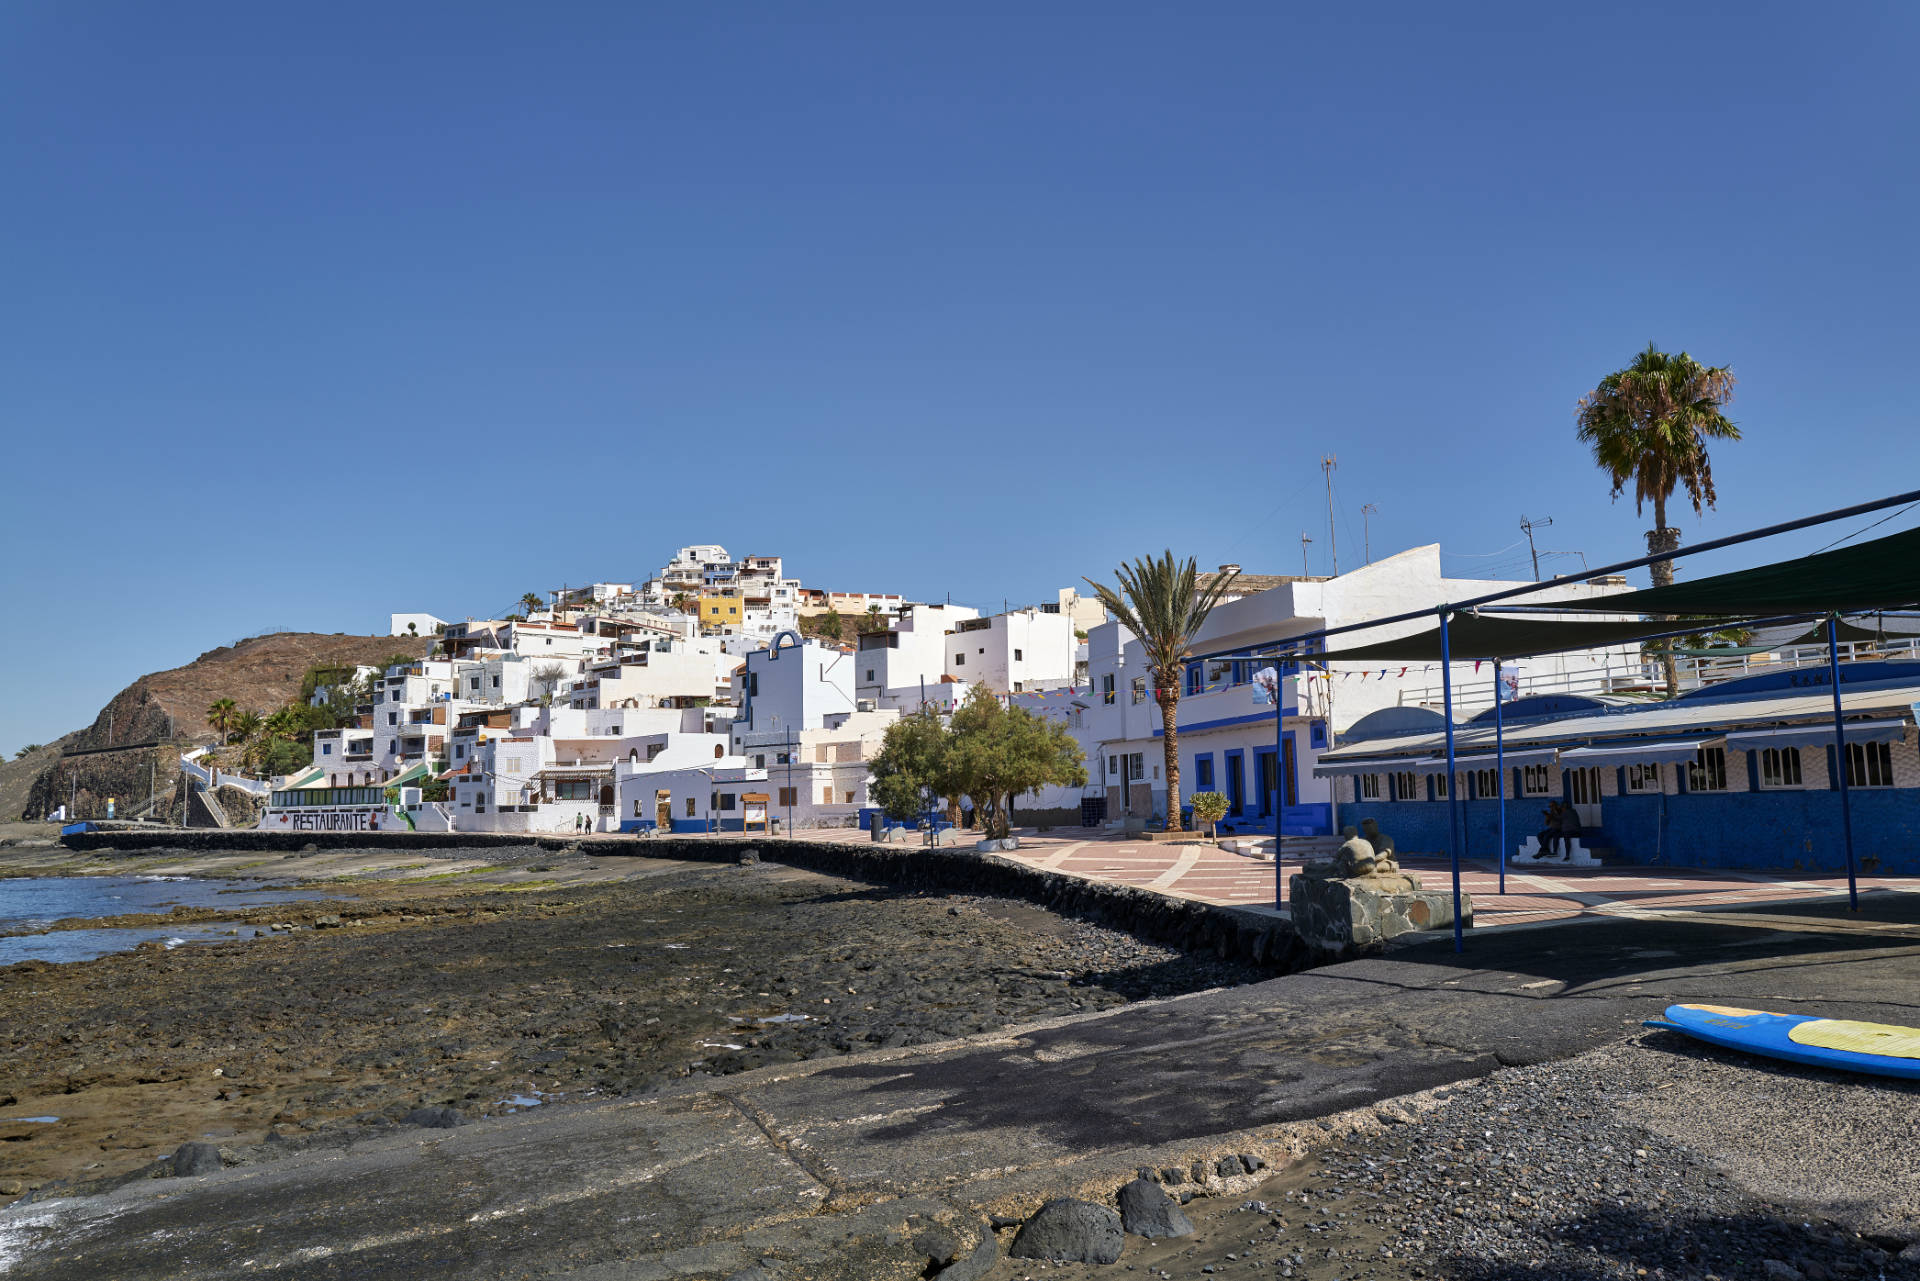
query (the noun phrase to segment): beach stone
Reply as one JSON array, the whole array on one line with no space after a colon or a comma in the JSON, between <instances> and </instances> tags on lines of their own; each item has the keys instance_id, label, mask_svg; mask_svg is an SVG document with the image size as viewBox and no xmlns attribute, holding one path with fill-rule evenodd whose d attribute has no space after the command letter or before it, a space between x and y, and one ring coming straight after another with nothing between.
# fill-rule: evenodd
<instances>
[{"instance_id":1,"label":"beach stone","mask_svg":"<svg viewBox=\"0 0 1920 1281\"><path fill-rule=\"evenodd\" d=\"M1106 1206L1072 1198L1058 1198L1048 1202L1022 1226L1009 1251L1010 1257L1048 1260L1058 1262L1114 1263L1120 1258L1124 1242L1121 1216Z\"/></svg>"},{"instance_id":2,"label":"beach stone","mask_svg":"<svg viewBox=\"0 0 1920 1281\"><path fill-rule=\"evenodd\" d=\"M1189 1236L1194 1230L1193 1224L1175 1202L1155 1184L1143 1179L1137 1179L1120 1188L1117 1200L1124 1230L1135 1235L1150 1238Z\"/></svg>"},{"instance_id":3,"label":"beach stone","mask_svg":"<svg viewBox=\"0 0 1920 1281\"><path fill-rule=\"evenodd\" d=\"M952 1230L941 1224L933 1223L920 1228L915 1233L912 1239L912 1249L927 1257L930 1263L943 1266L953 1261L961 1253L962 1241Z\"/></svg>"},{"instance_id":4,"label":"beach stone","mask_svg":"<svg viewBox=\"0 0 1920 1281\"><path fill-rule=\"evenodd\" d=\"M932 1275L939 1281L980 1281L990 1273L999 1258L998 1244L991 1232L983 1234L972 1250Z\"/></svg>"},{"instance_id":5,"label":"beach stone","mask_svg":"<svg viewBox=\"0 0 1920 1281\"><path fill-rule=\"evenodd\" d=\"M203 1142L190 1142L180 1146L173 1155L171 1161L171 1172L176 1177L188 1177L215 1173L224 1168L218 1149L215 1145Z\"/></svg>"},{"instance_id":6,"label":"beach stone","mask_svg":"<svg viewBox=\"0 0 1920 1281\"><path fill-rule=\"evenodd\" d=\"M23 1193L26 1189L25 1184L18 1180L9 1179L0 1181L0 1196L14 1196Z\"/></svg>"},{"instance_id":7,"label":"beach stone","mask_svg":"<svg viewBox=\"0 0 1920 1281\"><path fill-rule=\"evenodd\" d=\"M427 1106L413 1109L402 1118L404 1124L437 1129L456 1127L465 1124L465 1117L455 1108L444 1106Z\"/></svg>"},{"instance_id":8,"label":"beach stone","mask_svg":"<svg viewBox=\"0 0 1920 1281\"><path fill-rule=\"evenodd\" d=\"M1802 1271L1783 1261L1775 1259L1764 1259L1761 1265L1763 1275L1770 1281L1805 1281Z\"/></svg>"},{"instance_id":9,"label":"beach stone","mask_svg":"<svg viewBox=\"0 0 1920 1281\"><path fill-rule=\"evenodd\" d=\"M1217 1175L1222 1178L1229 1178L1236 1177L1245 1172L1238 1156L1230 1155L1216 1159L1214 1168Z\"/></svg>"},{"instance_id":10,"label":"beach stone","mask_svg":"<svg viewBox=\"0 0 1920 1281\"><path fill-rule=\"evenodd\" d=\"M341 919L338 915L328 914L316 918L314 924L315 929L338 928L342 925Z\"/></svg>"}]
</instances>

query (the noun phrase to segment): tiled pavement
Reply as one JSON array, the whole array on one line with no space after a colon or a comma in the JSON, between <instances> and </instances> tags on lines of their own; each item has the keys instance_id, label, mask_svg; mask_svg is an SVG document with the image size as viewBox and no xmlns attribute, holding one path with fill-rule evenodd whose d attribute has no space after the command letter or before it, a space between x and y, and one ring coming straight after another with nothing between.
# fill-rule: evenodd
<instances>
[{"instance_id":1,"label":"tiled pavement","mask_svg":"<svg viewBox=\"0 0 1920 1281\"><path fill-rule=\"evenodd\" d=\"M1498 869L1483 859L1462 863L1462 890L1472 896L1477 929L1539 925L1576 919L1658 916L1667 912L1709 913L1717 909L1794 902L1846 894L1845 876L1670 868L1539 869L1508 870L1505 895L1499 892ZM1005 856L1037 867L1090 879L1150 888L1174 896L1259 911L1275 911L1276 865L1206 845L1159 844L1076 830L1046 832L1019 831L1021 849ZM1445 859L1417 856L1401 860L1403 869L1421 877L1427 889L1445 889L1452 883ZM1860 891L1920 892L1920 877L1862 877ZM801 839L843 840L852 834L842 831L803 832ZM1282 875L1299 870L1296 859L1286 859Z\"/></svg>"},{"instance_id":2,"label":"tiled pavement","mask_svg":"<svg viewBox=\"0 0 1920 1281\"><path fill-rule=\"evenodd\" d=\"M1587 917L1631 917L1797 901L1846 893L1845 876L1658 868L1543 869L1509 870L1502 895L1497 867L1477 859L1463 864L1462 889L1472 896L1478 929L1537 924ZM1022 834L1020 850L1008 856L1035 866L1095 879L1154 888L1170 894L1218 904L1270 910L1275 907L1276 866L1204 845L1153 845L1111 836L1088 837ZM1403 860L1403 869L1420 876L1428 889L1445 889L1451 884L1446 860L1418 857ZM1920 877L1861 877L1862 890L1920 891ZM1287 861L1284 873L1298 870L1298 862Z\"/></svg>"}]
</instances>

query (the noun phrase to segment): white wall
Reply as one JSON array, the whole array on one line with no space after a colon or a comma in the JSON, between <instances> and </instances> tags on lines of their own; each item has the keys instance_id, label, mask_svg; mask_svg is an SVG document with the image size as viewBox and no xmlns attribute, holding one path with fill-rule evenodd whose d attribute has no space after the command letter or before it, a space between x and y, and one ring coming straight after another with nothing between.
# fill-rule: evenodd
<instances>
[{"instance_id":1,"label":"white wall","mask_svg":"<svg viewBox=\"0 0 1920 1281\"><path fill-rule=\"evenodd\" d=\"M435 627L444 626L446 621L427 613L412 612L390 614L390 636L405 636L412 634L431 637L435 634ZM413 630L410 634L410 624Z\"/></svg>"}]
</instances>

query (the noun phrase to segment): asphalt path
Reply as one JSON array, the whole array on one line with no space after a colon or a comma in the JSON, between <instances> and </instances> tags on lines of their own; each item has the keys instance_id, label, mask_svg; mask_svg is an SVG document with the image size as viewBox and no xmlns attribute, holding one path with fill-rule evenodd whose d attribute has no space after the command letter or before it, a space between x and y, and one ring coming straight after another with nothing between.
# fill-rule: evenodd
<instances>
[{"instance_id":1,"label":"asphalt path","mask_svg":"<svg viewBox=\"0 0 1920 1281\"><path fill-rule=\"evenodd\" d=\"M756 1071L627 1101L557 1108L445 1130L410 1130L187 1178L144 1178L97 1196L32 1201L0 1211L0 1274L22 1278L293 1277L527 1278L571 1274L593 1281L728 1276L766 1257L778 1276L919 1277L928 1260L913 1244L915 1223L944 1222L965 1237L991 1212L1023 1216L1052 1194L1109 1191L1140 1165L1181 1164L1222 1152L1251 1152L1282 1164L1302 1123L1515 1066L1568 1057L1617 1039L1677 1000L1920 1024L1920 895L1876 893L1855 917L1841 900L1471 936L1462 955L1446 939L1306 974L946 1043Z\"/></svg>"}]
</instances>

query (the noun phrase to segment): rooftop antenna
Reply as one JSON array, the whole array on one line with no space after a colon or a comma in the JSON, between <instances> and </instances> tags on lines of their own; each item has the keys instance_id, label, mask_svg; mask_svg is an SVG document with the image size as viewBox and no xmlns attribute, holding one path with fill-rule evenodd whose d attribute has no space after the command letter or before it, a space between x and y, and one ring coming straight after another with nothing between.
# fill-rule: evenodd
<instances>
[{"instance_id":1,"label":"rooftop antenna","mask_svg":"<svg viewBox=\"0 0 1920 1281\"><path fill-rule=\"evenodd\" d=\"M1330 551L1333 577L1339 575L1337 553L1337 535L1335 527L1331 476L1333 471L1337 466L1337 458L1333 455L1324 455L1321 463L1326 479L1326 488L1330 538Z\"/></svg>"},{"instance_id":2,"label":"rooftop antenna","mask_svg":"<svg viewBox=\"0 0 1920 1281\"><path fill-rule=\"evenodd\" d=\"M1540 581L1538 553L1534 543L1534 532L1536 528L1552 527L1553 522L1551 517L1535 522L1523 515L1520 521L1520 528L1524 531L1529 545L1532 562L1534 581Z\"/></svg>"},{"instance_id":3,"label":"rooftop antenna","mask_svg":"<svg viewBox=\"0 0 1920 1281\"><path fill-rule=\"evenodd\" d=\"M1303 564L1303 576L1310 577L1311 573L1308 563L1308 548L1313 540L1303 530L1301 537Z\"/></svg>"},{"instance_id":4,"label":"rooftop antenna","mask_svg":"<svg viewBox=\"0 0 1920 1281\"><path fill-rule=\"evenodd\" d=\"M1362 506L1361 511L1363 518L1363 550L1366 564L1371 564L1370 547L1370 523L1368 519L1372 514L1377 514L1377 506L1371 502Z\"/></svg>"}]
</instances>

